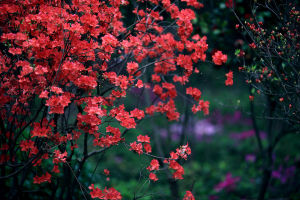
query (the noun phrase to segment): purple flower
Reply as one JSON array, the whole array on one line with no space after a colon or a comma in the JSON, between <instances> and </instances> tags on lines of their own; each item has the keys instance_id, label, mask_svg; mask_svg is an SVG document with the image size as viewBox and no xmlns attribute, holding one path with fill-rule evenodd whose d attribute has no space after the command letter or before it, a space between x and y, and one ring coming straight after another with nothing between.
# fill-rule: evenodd
<instances>
[{"instance_id":1,"label":"purple flower","mask_svg":"<svg viewBox=\"0 0 300 200\"><path fill-rule=\"evenodd\" d=\"M282 166L281 166L276 170L272 171L272 177L276 179L279 179L282 184L287 182L288 179L294 175L296 168L295 166L291 166L285 169L284 170Z\"/></svg>"},{"instance_id":2,"label":"purple flower","mask_svg":"<svg viewBox=\"0 0 300 200\"><path fill-rule=\"evenodd\" d=\"M236 186L236 182L240 181L240 177L232 177L232 174L231 173L227 173L226 176L225 180L224 180L216 185L214 188L215 191L217 192L221 191L225 189L228 191L234 190Z\"/></svg>"},{"instance_id":3,"label":"purple flower","mask_svg":"<svg viewBox=\"0 0 300 200\"><path fill-rule=\"evenodd\" d=\"M248 154L245 156L245 160L248 162L255 162L256 158L257 157L253 154Z\"/></svg>"},{"instance_id":4,"label":"purple flower","mask_svg":"<svg viewBox=\"0 0 300 200\"><path fill-rule=\"evenodd\" d=\"M278 179L282 178L281 177L281 173L278 171L272 171L272 177Z\"/></svg>"},{"instance_id":5,"label":"purple flower","mask_svg":"<svg viewBox=\"0 0 300 200\"><path fill-rule=\"evenodd\" d=\"M201 120L197 121L194 127L194 132L196 136L197 139L199 139L204 135L212 135L218 132L221 128L218 126L214 125L207 120Z\"/></svg>"}]
</instances>

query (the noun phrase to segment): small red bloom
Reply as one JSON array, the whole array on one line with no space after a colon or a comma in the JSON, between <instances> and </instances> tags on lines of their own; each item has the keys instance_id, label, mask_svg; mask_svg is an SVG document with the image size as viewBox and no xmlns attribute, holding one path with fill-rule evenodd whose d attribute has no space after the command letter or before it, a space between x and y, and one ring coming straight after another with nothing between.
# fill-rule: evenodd
<instances>
[{"instance_id":1,"label":"small red bloom","mask_svg":"<svg viewBox=\"0 0 300 200\"><path fill-rule=\"evenodd\" d=\"M283 102L284 100L284 98L282 97L278 99L280 100L278 101Z\"/></svg>"},{"instance_id":2,"label":"small red bloom","mask_svg":"<svg viewBox=\"0 0 300 200\"><path fill-rule=\"evenodd\" d=\"M46 174L45 174L41 176L40 177L36 176L32 179L34 179L33 183L36 184L40 184L44 182L52 183L51 182L51 173L50 175L47 171Z\"/></svg>"},{"instance_id":3,"label":"small red bloom","mask_svg":"<svg viewBox=\"0 0 300 200\"><path fill-rule=\"evenodd\" d=\"M160 167L159 162L157 159L153 159L150 163L150 164L151 165L146 168L150 171L156 170L159 170L159 165Z\"/></svg>"},{"instance_id":4,"label":"small red bloom","mask_svg":"<svg viewBox=\"0 0 300 200\"><path fill-rule=\"evenodd\" d=\"M138 63L132 62L131 62L127 64L127 70L129 74L133 75L138 69Z\"/></svg>"},{"instance_id":5,"label":"small red bloom","mask_svg":"<svg viewBox=\"0 0 300 200\"><path fill-rule=\"evenodd\" d=\"M156 174L152 173L151 173L149 175L149 179L155 182L159 179L157 177Z\"/></svg>"},{"instance_id":6,"label":"small red bloom","mask_svg":"<svg viewBox=\"0 0 300 200\"><path fill-rule=\"evenodd\" d=\"M230 86L233 85L233 73L234 72L230 71L226 74L227 80L226 78L225 84L226 86Z\"/></svg>"},{"instance_id":7,"label":"small red bloom","mask_svg":"<svg viewBox=\"0 0 300 200\"><path fill-rule=\"evenodd\" d=\"M128 150L132 150L138 153L139 155L143 153L142 147L143 148L142 144L140 143L136 144L138 143L134 142L132 143L130 143L130 147L132 147Z\"/></svg>"},{"instance_id":8,"label":"small red bloom","mask_svg":"<svg viewBox=\"0 0 300 200\"><path fill-rule=\"evenodd\" d=\"M146 143L145 142L144 147L146 153L151 153L152 152L152 148L150 144Z\"/></svg>"},{"instance_id":9,"label":"small red bloom","mask_svg":"<svg viewBox=\"0 0 300 200\"><path fill-rule=\"evenodd\" d=\"M54 165L52 171L52 172L56 173L60 173L59 166L58 165Z\"/></svg>"},{"instance_id":10,"label":"small red bloom","mask_svg":"<svg viewBox=\"0 0 300 200\"><path fill-rule=\"evenodd\" d=\"M136 85L138 88L142 88L144 86L142 80L138 80L136 84Z\"/></svg>"},{"instance_id":11,"label":"small red bloom","mask_svg":"<svg viewBox=\"0 0 300 200\"><path fill-rule=\"evenodd\" d=\"M137 137L137 141L140 142L146 143L150 143L150 137L148 135L142 136L144 135L140 135Z\"/></svg>"},{"instance_id":12,"label":"small red bloom","mask_svg":"<svg viewBox=\"0 0 300 200\"><path fill-rule=\"evenodd\" d=\"M186 195L185 193L183 200L195 200L195 199L191 191L186 191Z\"/></svg>"},{"instance_id":13,"label":"small red bloom","mask_svg":"<svg viewBox=\"0 0 300 200\"><path fill-rule=\"evenodd\" d=\"M108 169L104 169L104 173L107 177L108 176L110 175L110 171Z\"/></svg>"},{"instance_id":14,"label":"small red bloom","mask_svg":"<svg viewBox=\"0 0 300 200\"><path fill-rule=\"evenodd\" d=\"M257 47L254 42L250 44L249 45L250 48L255 49Z\"/></svg>"},{"instance_id":15,"label":"small red bloom","mask_svg":"<svg viewBox=\"0 0 300 200\"><path fill-rule=\"evenodd\" d=\"M186 94L188 94L192 96L196 101L200 101L199 100L201 96L201 91L199 89L190 87L188 88L186 88Z\"/></svg>"},{"instance_id":16,"label":"small red bloom","mask_svg":"<svg viewBox=\"0 0 300 200\"><path fill-rule=\"evenodd\" d=\"M213 59L214 64L217 65L223 65L221 64L226 63L227 59L227 55L224 54L220 51L216 51L212 57Z\"/></svg>"},{"instance_id":17,"label":"small red bloom","mask_svg":"<svg viewBox=\"0 0 300 200\"><path fill-rule=\"evenodd\" d=\"M60 150L55 150L54 153L53 163L57 164L61 162L65 163L66 161L67 153L66 151L63 153L60 152Z\"/></svg>"},{"instance_id":18,"label":"small red bloom","mask_svg":"<svg viewBox=\"0 0 300 200\"><path fill-rule=\"evenodd\" d=\"M250 95L249 96L249 100L252 101L254 100L254 96Z\"/></svg>"}]
</instances>

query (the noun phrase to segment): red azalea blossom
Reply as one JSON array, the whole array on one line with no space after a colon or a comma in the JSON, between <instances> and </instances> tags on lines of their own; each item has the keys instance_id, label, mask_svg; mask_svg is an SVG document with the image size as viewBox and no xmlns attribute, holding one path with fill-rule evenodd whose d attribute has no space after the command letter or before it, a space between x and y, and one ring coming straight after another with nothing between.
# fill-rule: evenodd
<instances>
[{"instance_id":1,"label":"red azalea blossom","mask_svg":"<svg viewBox=\"0 0 300 200\"><path fill-rule=\"evenodd\" d=\"M37 176L36 176L32 179L34 180L33 183L38 184L40 184L46 182L51 183L51 173L50 175L47 171L46 174L43 175L39 177Z\"/></svg>"},{"instance_id":2,"label":"red azalea blossom","mask_svg":"<svg viewBox=\"0 0 300 200\"><path fill-rule=\"evenodd\" d=\"M226 86L230 86L233 85L233 73L234 72L230 71L226 74L227 80L226 78L225 84Z\"/></svg>"},{"instance_id":3,"label":"red azalea blossom","mask_svg":"<svg viewBox=\"0 0 300 200\"><path fill-rule=\"evenodd\" d=\"M104 173L107 177L108 176L110 175L110 171L108 169L104 169Z\"/></svg>"},{"instance_id":4,"label":"red azalea blossom","mask_svg":"<svg viewBox=\"0 0 300 200\"><path fill-rule=\"evenodd\" d=\"M130 143L130 147L132 147L128 150L132 150L138 153L139 155L143 153L142 147L143 148L142 144L140 143L132 142L134 143Z\"/></svg>"},{"instance_id":5,"label":"red azalea blossom","mask_svg":"<svg viewBox=\"0 0 300 200\"><path fill-rule=\"evenodd\" d=\"M62 153L58 150L55 150L54 152L54 156L53 163L57 164L61 162L64 162L62 163L66 162L67 152Z\"/></svg>"},{"instance_id":6,"label":"red azalea blossom","mask_svg":"<svg viewBox=\"0 0 300 200\"><path fill-rule=\"evenodd\" d=\"M224 54L220 51L216 51L212 57L213 59L214 64L217 65L223 65L221 64L226 63L227 59L227 55Z\"/></svg>"},{"instance_id":7,"label":"red azalea blossom","mask_svg":"<svg viewBox=\"0 0 300 200\"><path fill-rule=\"evenodd\" d=\"M134 74L138 69L138 63L132 62L131 62L127 64L127 70L129 74Z\"/></svg>"},{"instance_id":8,"label":"red azalea blossom","mask_svg":"<svg viewBox=\"0 0 300 200\"><path fill-rule=\"evenodd\" d=\"M149 179L155 182L159 179L157 177L156 174L152 173L151 173L149 175Z\"/></svg>"},{"instance_id":9,"label":"red azalea blossom","mask_svg":"<svg viewBox=\"0 0 300 200\"><path fill-rule=\"evenodd\" d=\"M249 100L252 101L254 100L254 96L250 95L249 96Z\"/></svg>"},{"instance_id":10,"label":"red azalea blossom","mask_svg":"<svg viewBox=\"0 0 300 200\"><path fill-rule=\"evenodd\" d=\"M192 110L193 113L195 113L199 111L203 111L204 115L208 115L209 113L209 102L207 101L200 100L198 105L196 106L197 105L193 105Z\"/></svg>"},{"instance_id":11,"label":"red azalea blossom","mask_svg":"<svg viewBox=\"0 0 300 200\"><path fill-rule=\"evenodd\" d=\"M159 165L160 167L159 162L157 159L152 159L151 163L150 161L150 166L146 168L150 171L157 170L159 170Z\"/></svg>"},{"instance_id":12,"label":"red azalea blossom","mask_svg":"<svg viewBox=\"0 0 300 200\"><path fill-rule=\"evenodd\" d=\"M142 88L144 86L142 80L138 80L136 84L136 85L138 88Z\"/></svg>"},{"instance_id":13,"label":"red azalea blossom","mask_svg":"<svg viewBox=\"0 0 300 200\"><path fill-rule=\"evenodd\" d=\"M140 135L137 137L137 141L140 142L146 143L150 143L150 137L148 135L142 136L144 135Z\"/></svg>"},{"instance_id":14,"label":"red azalea blossom","mask_svg":"<svg viewBox=\"0 0 300 200\"><path fill-rule=\"evenodd\" d=\"M186 94L188 94L192 96L196 101L200 101L199 100L201 96L201 92L198 88L194 88L191 87L187 88L186 89Z\"/></svg>"},{"instance_id":15,"label":"red azalea blossom","mask_svg":"<svg viewBox=\"0 0 300 200\"><path fill-rule=\"evenodd\" d=\"M98 198L104 200L121 200L122 198L121 194L115 189L113 188L108 188L110 189L104 188L106 189L102 190L96 187L95 188L93 183L89 188L91 190L90 194L93 199L96 198Z\"/></svg>"},{"instance_id":16,"label":"red azalea blossom","mask_svg":"<svg viewBox=\"0 0 300 200\"><path fill-rule=\"evenodd\" d=\"M152 152L152 148L150 144L148 143L146 143L142 146L144 146L144 149L146 153L151 153Z\"/></svg>"},{"instance_id":17,"label":"red azalea blossom","mask_svg":"<svg viewBox=\"0 0 300 200\"><path fill-rule=\"evenodd\" d=\"M191 191L186 191L186 195L185 193L183 200L195 200L195 199Z\"/></svg>"},{"instance_id":18,"label":"red azalea blossom","mask_svg":"<svg viewBox=\"0 0 300 200\"><path fill-rule=\"evenodd\" d=\"M250 44L249 43L249 47L253 49L257 49L255 48L257 47L255 43L254 42Z\"/></svg>"}]
</instances>

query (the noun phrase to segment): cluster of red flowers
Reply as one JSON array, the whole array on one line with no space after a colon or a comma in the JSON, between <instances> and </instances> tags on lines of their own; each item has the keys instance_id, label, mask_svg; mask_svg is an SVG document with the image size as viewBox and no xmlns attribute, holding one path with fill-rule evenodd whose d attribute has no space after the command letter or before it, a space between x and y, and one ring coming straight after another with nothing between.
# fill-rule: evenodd
<instances>
[{"instance_id":1,"label":"cluster of red flowers","mask_svg":"<svg viewBox=\"0 0 300 200\"><path fill-rule=\"evenodd\" d=\"M90 194L93 199L96 198L98 198L104 200L121 200L122 198L121 194L116 190L113 188L108 188L110 189L105 188L102 190L94 186L94 184L93 184L88 188L91 190Z\"/></svg>"},{"instance_id":2,"label":"cluster of red flowers","mask_svg":"<svg viewBox=\"0 0 300 200\"><path fill-rule=\"evenodd\" d=\"M193 26L191 20L195 19L195 13L191 8L181 9L174 3L169 0L151 0L147 9L134 10L137 19L132 28L134 34L125 27L121 20L123 16L120 8L130 3L125 0L109 0L105 2L96 0L68 1L24 1L10 0L0 5L1 44L5 49L0 51L0 119L6 124L0 128L4 143L13 145L1 151L1 160L15 162L23 160L25 153L28 161L31 157L34 165L42 165L45 175L34 177L34 183L51 182L51 173L59 173L69 160L76 162L84 162L90 154L87 147L83 150L78 148L78 140L83 132L85 141L92 138L95 148L108 148L125 140L122 130L136 129L138 121L157 113L164 114L170 120L178 120L180 116L175 103L178 87L187 84L192 75L200 71L192 65L205 60L208 47L205 36L195 35L191 37ZM126 97L128 90L133 87L148 89L156 95L157 101L142 108L127 109L119 100ZM191 152L187 145L180 148L165 161L175 171L173 177L181 180L185 169L175 160L181 158L186 159ZM185 91L199 104L192 107L194 113L202 110L205 114L209 114L209 102L201 99L201 90L189 86ZM137 141L130 143L130 149L140 154L152 152L149 136L138 135ZM121 199L121 195L113 188L101 190L91 185L91 198L110 199ZM176 29L178 36L164 30L161 22L165 18L176 21ZM213 61L217 66L225 63L228 57L218 50L213 56ZM158 161L152 161L149 170L151 180L157 181L154 171L159 169ZM197 9L204 6L195 0L182 0L186 5ZM51 160L54 166L43 165L42 160ZM153 10L158 6L162 6L160 11ZM107 123L111 122L118 124L112 126ZM147 74L155 84L150 83ZM153 62L147 64L149 57ZM77 164L71 164L75 170ZM77 158L80 154L84 157Z\"/></svg>"},{"instance_id":3,"label":"cluster of red flowers","mask_svg":"<svg viewBox=\"0 0 300 200\"><path fill-rule=\"evenodd\" d=\"M194 88L190 87L186 89L186 94L188 94L192 96L195 100L195 101L199 101L199 100L201 96L201 92L198 88Z\"/></svg>"},{"instance_id":4,"label":"cluster of red flowers","mask_svg":"<svg viewBox=\"0 0 300 200\"><path fill-rule=\"evenodd\" d=\"M230 71L226 74L227 80L226 78L225 85L228 86L233 85L233 73L234 72Z\"/></svg>"},{"instance_id":5,"label":"cluster of red flowers","mask_svg":"<svg viewBox=\"0 0 300 200\"><path fill-rule=\"evenodd\" d=\"M227 55L224 54L220 51L216 51L212 57L213 61L215 65L223 65L221 64L226 63L227 59Z\"/></svg>"},{"instance_id":6,"label":"cluster of red flowers","mask_svg":"<svg viewBox=\"0 0 300 200\"><path fill-rule=\"evenodd\" d=\"M184 168L177 162L175 161L178 160L180 158L187 159L187 156L191 154L191 150L189 146L188 145L184 145L177 149L176 148L176 152L171 152L170 154L170 158L165 160L164 159L164 164L165 163L169 164L169 168L173 169L174 170L176 171L173 174L173 178L176 179L183 179L184 172Z\"/></svg>"},{"instance_id":7,"label":"cluster of red flowers","mask_svg":"<svg viewBox=\"0 0 300 200\"><path fill-rule=\"evenodd\" d=\"M209 101L205 101L201 100L197 103L199 104L197 105L194 104L192 108L192 112L195 113L199 111L203 111L204 115L208 115L209 113Z\"/></svg>"},{"instance_id":8,"label":"cluster of red flowers","mask_svg":"<svg viewBox=\"0 0 300 200\"><path fill-rule=\"evenodd\" d=\"M195 200L195 199L191 191L186 191L186 195L185 193L183 200Z\"/></svg>"},{"instance_id":9,"label":"cluster of red flowers","mask_svg":"<svg viewBox=\"0 0 300 200\"><path fill-rule=\"evenodd\" d=\"M146 135L145 136L141 135L140 134L137 138L137 143L136 141L130 144L130 150L132 150L138 153L139 155L143 153L143 147L146 153L150 153L152 152L152 148L150 144L150 137Z\"/></svg>"},{"instance_id":10,"label":"cluster of red flowers","mask_svg":"<svg viewBox=\"0 0 300 200\"><path fill-rule=\"evenodd\" d=\"M50 175L47 171L46 174L45 174L39 177L37 176L36 175L33 179L33 183L38 184L40 184L44 182L48 182L51 183L51 173Z\"/></svg>"},{"instance_id":11,"label":"cluster of red flowers","mask_svg":"<svg viewBox=\"0 0 300 200\"><path fill-rule=\"evenodd\" d=\"M158 180L158 179L155 173L151 172L152 171L159 170L159 161L157 159L153 159L150 163L150 166L146 167L148 168L146 169L150 171L149 178L150 180L154 181L154 182Z\"/></svg>"}]
</instances>

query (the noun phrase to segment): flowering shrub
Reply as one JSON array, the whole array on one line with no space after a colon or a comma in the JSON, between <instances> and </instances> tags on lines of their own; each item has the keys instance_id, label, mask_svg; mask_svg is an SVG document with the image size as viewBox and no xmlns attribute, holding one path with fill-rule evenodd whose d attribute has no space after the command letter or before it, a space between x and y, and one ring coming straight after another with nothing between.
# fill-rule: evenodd
<instances>
[{"instance_id":1,"label":"flowering shrub","mask_svg":"<svg viewBox=\"0 0 300 200\"><path fill-rule=\"evenodd\" d=\"M298 133L300 121L299 114L300 110L299 85L299 46L299 32L300 14L296 7L297 3L293 1L287 1L279 5L277 1L271 1L261 4L255 1L252 8L252 15L248 14L245 18L240 18L238 13L235 11L234 4L228 6L232 10L238 21L236 28L241 31L243 35L247 36L248 42L248 48L241 49L237 49L235 53L240 62L239 70L245 74L247 84L249 84L250 92L249 99L253 126L261 156L263 159L263 176L258 197L259 200L264 199L273 173L271 169L273 166L273 154L274 150L283 137L292 133ZM257 120L258 116L263 119L268 124L266 128L267 136L267 144L263 144L259 126ZM255 93L260 95L259 99L266 104L264 109L257 111L254 104L255 97ZM273 17L266 19L260 15L261 10L268 12Z\"/></svg>"},{"instance_id":2,"label":"flowering shrub","mask_svg":"<svg viewBox=\"0 0 300 200\"><path fill-rule=\"evenodd\" d=\"M180 163L192 153L188 144L180 146L166 158L152 155L151 138L141 133L134 142L129 142L125 136L131 129L136 129L139 121L157 114L165 115L169 121L178 120L180 116L176 106L177 88L185 88L189 83L189 78L200 71L193 64L205 61L208 48L206 36L192 35L193 27L191 22L195 17L194 10L204 6L195 0L183 0L185 8L178 8L178 3L165 0L138 1L131 14L121 12L131 2L116 0L99 1L95 0L46 1L40 0L27 0L23 1L9 0L1 3L0 8L1 39L0 66L0 115L1 157L2 173L0 179L7 191L5 198L15 198L22 194L23 188L31 190L30 184L24 185L25 181L42 185L38 188L44 196L71 199L79 190L85 199L88 192L91 198L108 199L122 199L122 195L113 187L108 188L104 186L96 187L94 183L87 185L80 183L79 178L86 162L90 158L105 152L115 145L124 144L129 150L139 155L144 154L158 159L171 170L173 179L183 179L184 169ZM135 87L156 95L156 101L131 109L123 103L129 90ZM209 114L209 102L202 99L200 89L187 87L186 94L191 96L193 113L201 111L205 114ZM150 180L156 181L160 178L155 172L161 169L158 160L152 160L148 168ZM223 65L228 57L218 50L213 56L213 62L217 65ZM131 25L126 27L122 20L126 15L134 15L136 21ZM188 191L183 199L195 199ZM50 183L48 189L42 186ZM169 21L173 21L170 25L164 25ZM110 171L103 171L108 176ZM233 81L227 80L229 86ZM233 76L227 75L229 80ZM62 181L63 185L58 184Z\"/></svg>"},{"instance_id":3,"label":"flowering shrub","mask_svg":"<svg viewBox=\"0 0 300 200\"><path fill-rule=\"evenodd\" d=\"M245 19L237 18L242 23L237 26L238 30L245 32L249 38L249 44L248 53L254 58L249 60L245 58L245 51L242 49L237 49L235 53L239 59L242 66L238 69L246 75L246 82L252 87L251 96L253 96L256 92L259 96L261 94L269 97L271 102L276 105L274 108L274 117L278 117L292 124L299 124L299 96L299 89L297 85L299 77L299 34L297 30L299 29L300 18L299 11L296 9L295 4L287 2L279 7L277 12L273 13L278 20L274 23L270 22L271 23L260 21L255 15ZM266 9L272 9L274 5L275 1L271 1L266 5ZM253 97L249 97L251 101Z\"/></svg>"}]
</instances>

